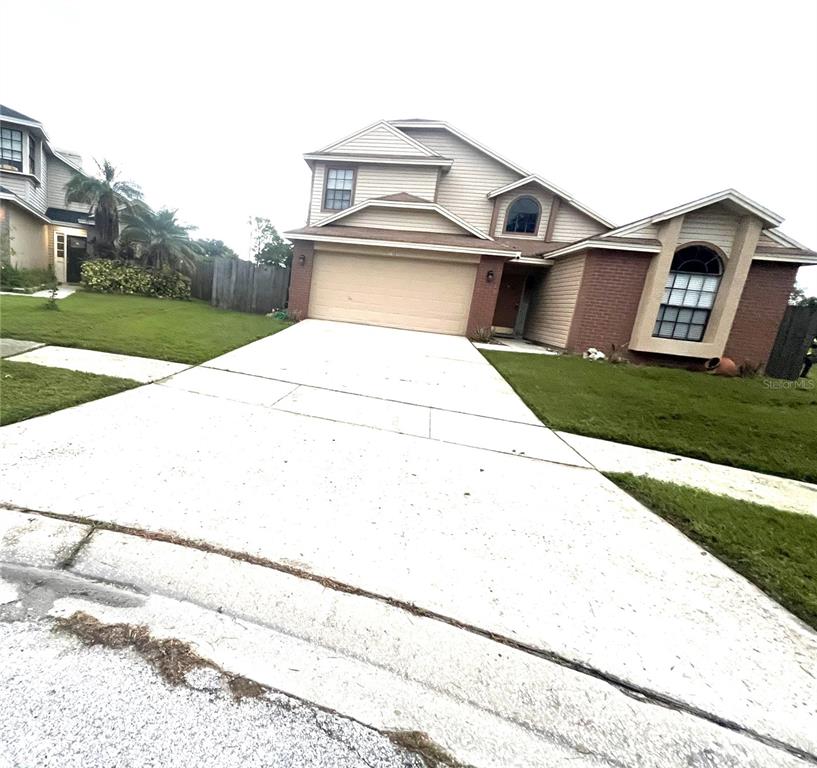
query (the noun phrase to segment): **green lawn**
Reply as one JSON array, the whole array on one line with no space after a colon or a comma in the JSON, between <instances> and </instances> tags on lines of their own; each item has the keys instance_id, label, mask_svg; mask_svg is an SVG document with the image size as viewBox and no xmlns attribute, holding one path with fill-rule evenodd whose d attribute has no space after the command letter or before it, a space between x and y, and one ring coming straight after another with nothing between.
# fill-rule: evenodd
<instances>
[{"instance_id":1,"label":"green lawn","mask_svg":"<svg viewBox=\"0 0 817 768\"><path fill-rule=\"evenodd\" d=\"M0 360L0 425L8 424L117 393L138 386L136 381L5 360Z\"/></svg>"},{"instance_id":2,"label":"green lawn","mask_svg":"<svg viewBox=\"0 0 817 768\"><path fill-rule=\"evenodd\" d=\"M750 581L813 628L817 629L817 539L817 517L796 514L629 474L610 474L610 479L641 502Z\"/></svg>"},{"instance_id":3,"label":"green lawn","mask_svg":"<svg viewBox=\"0 0 817 768\"><path fill-rule=\"evenodd\" d=\"M58 302L59 311L44 311L45 299L5 296L0 297L0 335L10 338L25 339L65 346L119 353L194 364L210 359L230 350L279 331L288 326L286 322L265 316L217 309L202 301L165 300L146 297L79 292Z\"/></svg>"},{"instance_id":4,"label":"green lawn","mask_svg":"<svg viewBox=\"0 0 817 768\"><path fill-rule=\"evenodd\" d=\"M808 379L809 389L791 387L789 382L760 378L722 378L678 369L593 362L570 356L551 356L491 351L483 353L543 422L556 429L676 453L715 462L813 482L817 481L817 378Z\"/></svg>"}]
</instances>

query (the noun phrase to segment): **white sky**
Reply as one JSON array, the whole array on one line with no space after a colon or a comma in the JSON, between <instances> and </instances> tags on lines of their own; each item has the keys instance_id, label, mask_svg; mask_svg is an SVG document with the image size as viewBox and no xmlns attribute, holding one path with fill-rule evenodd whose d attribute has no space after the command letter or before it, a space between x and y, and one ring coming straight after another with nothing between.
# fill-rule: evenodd
<instances>
[{"instance_id":1,"label":"white sky","mask_svg":"<svg viewBox=\"0 0 817 768\"><path fill-rule=\"evenodd\" d=\"M3 3L0 24L6 31L0 44L0 102L41 120L55 146L79 151L87 168L105 156L143 187L150 205L178 208L181 219L199 227L199 236L221 238L245 256L250 215L268 216L281 231L305 223L310 172L301 156L378 119L420 117L446 120L506 157L554 182L618 225L727 187L734 187L787 218L781 229L812 248L817 248L817 2L813 0L598 1L485 3L471 2L250 2L46 2ZM817 295L817 266L800 270L800 283Z\"/></svg>"}]
</instances>

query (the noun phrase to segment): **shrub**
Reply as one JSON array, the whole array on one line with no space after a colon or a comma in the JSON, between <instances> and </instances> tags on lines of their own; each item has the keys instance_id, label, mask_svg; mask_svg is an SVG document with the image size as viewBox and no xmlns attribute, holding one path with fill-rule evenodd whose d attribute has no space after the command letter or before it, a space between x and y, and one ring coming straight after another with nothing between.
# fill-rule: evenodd
<instances>
[{"instance_id":1,"label":"shrub","mask_svg":"<svg viewBox=\"0 0 817 768\"><path fill-rule=\"evenodd\" d=\"M4 288L39 288L50 285L55 282L54 272L49 269L24 269L15 267L7 262L0 265L0 285Z\"/></svg>"},{"instance_id":2,"label":"shrub","mask_svg":"<svg viewBox=\"0 0 817 768\"><path fill-rule=\"evenodd\" d=\"M88 289L103 293L135 294L174 299L190 299L190 279L168 268L152 269L129 263L104 259L85 261L82 266L82 283Z\"/></svg>"}]
</instances>

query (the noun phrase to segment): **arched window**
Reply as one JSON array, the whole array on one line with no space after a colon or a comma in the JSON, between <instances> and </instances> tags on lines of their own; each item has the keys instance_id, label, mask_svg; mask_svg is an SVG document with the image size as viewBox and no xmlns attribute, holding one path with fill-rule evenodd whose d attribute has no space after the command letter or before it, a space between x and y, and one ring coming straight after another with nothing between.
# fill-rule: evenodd
<instances>
[{"instance_id":1,"label":"arched window","mask_svg":"<svg viewBox=\"0 0 817 768\"><path fill-rule=\"evenodd\" d=\"M504 232L512 233L520 233L535 234L537 230L541 209L539 204L535 198L528 196L518 197L508 208Z\"/></svg>"},{"instance_id":2,"label":"arched window","mask_svg":"<svg viewBox=\"0 0 817 768\"><path fill-rule=\"evenodd\" d=\"M690 245L679 249L674 256L665 286L663 297L652 336L698 342L702 340L717 293L723 270L722 258L712 249L702 245Z\"/></svg>"}]
</instances>

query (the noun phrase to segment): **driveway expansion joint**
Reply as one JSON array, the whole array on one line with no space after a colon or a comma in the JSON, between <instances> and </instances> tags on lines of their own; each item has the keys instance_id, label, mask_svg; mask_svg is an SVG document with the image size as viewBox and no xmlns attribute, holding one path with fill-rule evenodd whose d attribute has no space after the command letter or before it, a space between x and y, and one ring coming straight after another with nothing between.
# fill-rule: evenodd
<instances>
[{"instance_id":1,"label":"driveway expansion joint","mask_svg":"<svg viewBox=\"0 0 817 768\"><path fill-rule=\"evenodd\" d=\"M772 748L783 751L817 766L817 755L672 696L632 683L621 677L551 651L535 647L507 636L466 623L441 613L423 608L411 602L394 598L348 584L339 580L261 557L159 531L150 531L75 515L27 508L0 502L0 508L91 526L92 530L83 538L82 546L96 529L172 544L213 554L267 568L319 584L328 589L381 602L419 617L441 622L543 660L602 681L637 700L687 714L739 734Z\"/></svg>"}]
</instances>

